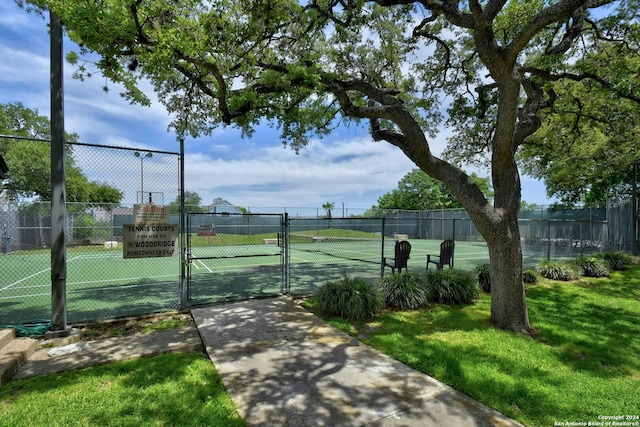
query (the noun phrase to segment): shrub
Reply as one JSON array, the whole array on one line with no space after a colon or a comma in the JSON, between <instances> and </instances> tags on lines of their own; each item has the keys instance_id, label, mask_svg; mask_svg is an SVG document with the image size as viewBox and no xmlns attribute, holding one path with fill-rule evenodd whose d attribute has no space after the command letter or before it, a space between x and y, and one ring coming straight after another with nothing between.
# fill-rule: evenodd
<instances>
[{"instance_id":1,"label":"shrub","mask_svg":"<svg viewBox=\"0 0 640 427\"><path fill-rule=\"evenodd\" d=\"M475 271L477 275L477 280L479 285L485 292L490 293L491 289L490 266L490 264L486 263L484 264L480 264L475 267Z\"/></svg>"},{"instance_id":2,"label":"shrub","mask_svg":"<svg viewBox=\"0 0 640 427\"><path fill-rule=\"evenodd\" d=\"M536 284L538 281L538 273L533 269L524 269L522 273L522 279L524 283L531 284Z\"/></svg>"},{"instance_id":3,"label":"shrub","mask_svg":"<svg viewBox=\"0 0 640 427\"><path fill-rule=\"evenodd\" d=\"M609 265L611 269L616 270L625 270L628 266L637 264L638 263L637 259L630 255L624 252L605 251L595 255L596 257L604 259Z\"/></svg>"},{"instance_id":4,"label":"shrub","mask_svg":"<svg viewBox=\"0 0 640 427\"><path fill-rule=\"evenodd\" d=\"M342 280L335 282L329 282L319 287L316 293L317 305L324 314L337 315L345 318L349 320L362 320L371 318L383 307L383 300L379 291L375 286L369 284L362 278L352 278L348 276L344 276Z\"/></svg>"},{"instance_id":5,"label":"shrub","mask_svg":"<svg viewBox=\"0 0 640 427\"><path fill-rule=\"evenodd\" d=\"M608 267L608 263L603 259L595 257L585 257L574 260L573 262L583 276L590 277L609 277L610 273Z\"/></svg>"},{"instance_id":6,"label":"shrub","mask_svg":"<svg viewBox=\"0 0 640 427\"><path fill-rule=\"evenodd\" d=\"M407 272L402 274L386 276L380 279L379 284L379 288L383 298L387 306L402 309L415 309L427 303L429 298L426 282L423 277L415 273Z\"/></svg>"},{"instance_id":7,"label":"shrub","mask_svg":"<svg viewBox=\"0 0 640 427\"><path fill-rule=\"evenodd\" d=\"M578 274L574 267L568 264L552 261L542 261L538 267L538 273L542 276L548 279L560 281L565 281L574 280L578 278Z\"/></svg>"},{"instance_id":8,"label":"shrub","mask_svg":"<svg viewBox=\"0 0 640 427\"><path fill-rule=\"evenodd\" d=\"M430 301L447 304L462 304L469 303L480 296L477 280L471 273L460 270L450 269L445 270L429 270L426 275L427 285L429 289L429 295Z\"/></svg>"}]
</instances>

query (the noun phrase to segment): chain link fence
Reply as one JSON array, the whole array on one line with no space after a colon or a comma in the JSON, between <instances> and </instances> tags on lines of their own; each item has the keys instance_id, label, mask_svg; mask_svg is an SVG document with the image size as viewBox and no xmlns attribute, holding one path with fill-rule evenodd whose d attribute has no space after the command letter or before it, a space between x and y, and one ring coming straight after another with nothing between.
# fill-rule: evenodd
<instances>
[{"instance_id":1,"label":"chain link fence","mask_svg":"<svg viewBox=\"0 0 640 427\"><path fill-rule=\"evenodd\" d=\"M308 294L327 281L351 275L373 280L385 274L384 259L393 257L395 242L408 239L412 246L408 270L425 271L427 254L438 254L440 241L453 238L456 242L455 267L467 269L489 261L486 244L464 210L408 211L358 210L342 204L329 211L325 208L247 207L248 214L221 212L211 213L212 207L199 207L200 214L191 214L187 229L182 231L190 247L187 265L181 266L179 257L129 259L123 256L124 226L134 223L135 205L165 205L169 212L168 222L177 226L180 222L180 153L71 143L69 147L75 171L67 177L67 192L76 200L93 201L67 203L66 231L67 257L67 316L70 323L185 308L195 304L276 295L280 293ZM0 198L0 325L22 323L51 317L51 203L25 196L12 200ZM633 211L630 200L606 208L565 210L541 209L520 212L520 227L525 267L533 267L544 259L574 258L605 250L630 251L633 246Z\"/></svg>"},{"instance_id":2,"label":"chain link fence","mask_svg":"<svg viewBox=\"0 0 640 427\"><path fill-rule=\"evenodd\" d=\"M383 218L295 218L289 218L286 242L288 246L287 257L289 276L289 289L292 294L309 294L316 290L318 286L329 281L341 279L344 275L361 277L365 279L378 279L382 274L382 259L386 256L392 258L394 254L394 245L385 239L386 235Z\"/></svg>"},{"instance_id":3,"label":"chain link fence","mask_svg":"<svg viewBox=\"0 0 640 427\"><path fill-rule=\"evenodd\" d=\"M101 146L74 143L67 145L73 164L67 174L67 199L81 196L93 202L66 203L65 233L67 249L67 310L69 323L176 309L180 307L180 261L178 257L123 259L123 225L134 223L133 213L135 204L166 204L179 200L179 153ZM22 197L15 200L0 198L0 318L0 325L21 323L51 318L51 213L50 202L43 202L33 197ZM179 223L179 205L177 201L170 223Z\"/></svg>"},{"instance_id":4,"label":"chain link fence","mask_svg":"<svg viewBox=\"0 0 640 427\"><path fill-rule=\"evenodd\" d=\"M186 230L187 276L186 285L187 303L191 306L252 298L260 298L278 295L287 292L284 288L286 282L284 258L285 254L284 237L285 222L283 214L259 214L215 213L187 213Z\"/></svg>"}]
</instances>

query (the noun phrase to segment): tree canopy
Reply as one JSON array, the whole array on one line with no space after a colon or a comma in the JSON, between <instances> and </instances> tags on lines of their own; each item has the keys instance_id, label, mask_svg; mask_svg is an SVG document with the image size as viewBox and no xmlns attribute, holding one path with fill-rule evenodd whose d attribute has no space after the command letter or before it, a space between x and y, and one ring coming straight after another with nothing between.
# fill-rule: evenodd
<instances>
[{"instance_id":1,"label":"tree canopy","mask_svg":"<svg viewBox=\"0 0 640 427\"><path fill-rule=\"evenodd\" d=\"M202 198L200 196L197 192L189 191L184 191L184 202L186 209L186 211L190 212L199 213L206 212L206 208L201 207ZM176 214L180 213L180 194L175 199L168 204L168 208L170 213Z\"/></svg>"},{"instance_id":2,"label":"tree canopy","mask_svg":"<svg viewBox=\"0 0 640 427\"><path fill-rule=\"evenodd\" d=\"M248 135L265 120L281 128L283 141L298 150L314 135L324 135L345 122L368 124L372 139L394 145L431 177L443 182L464 207L489 246L492 282L491 321L501 328L526 332L531 331L522 282L522 253L517 217L522 198L517 153L541 126L543 113L552 112L560 97L569 96L555 88L564 82L583 82L608 93L612 102L623 99L638 104L638 86L624 84L625 69L613 73L616 63L589 68L590 53L600 46L619 50L623 56L638 57L637 0L617 0L616 19L599 18L590 12L614 0L425 0L419 1L397 0L232 0L167 2L163 0L104 0L96 3L79 0L33 0L60 16L70 36L82 46L82 52L68 56L81 79L92 72L81 54L95 51L101 58L95 66L105 76L124 85L126 99L144 104L150 102L138 85L142 79L150 81L167 109L176 115L174 125L180 133L207 134L218 126L235 125ZM495 200L491 204L476 183L458 166L474 161L485 161L490 168ZM449 160L434 155L430 143L445 118L455 134L449 141Z\"/></svg>"},{"instance_id":3,"label":"tree canopy","mask_svg":"<svg viewBox=\"0 0 640 427\"><path fill-rule=\"evenodd\" d=\"M36 197L43 201L51 201L51 166L50 143L46 141L50 135L50 123L48 117L40 116L37 109L29 109L18 103L0 104L0 134L26 138L20 139L9 137L0 138L0 151L10 168L3 191L8 198L14 200L22 198L32 199ZM66 144L66 194L68 202L89 202L100 205L119 204L123 196L121 191L108 185L88 180L76 163L71 146ZM77 142L78 134L66 134L66 142Z\"/></svg>"},{"instance_id":4,"label":"tree canopy","mask_svg":"<svg viewBox=\"0 0 640 427\"><path fill-rule=\"evenodd\" d=\"M441 181L436 180L428 175L423 171L419 169L413 169L402 178L398 183L398 187L390 192L386 193L379 198L377 208L382 209L397 209L418 210L447 209L462 208L462 205ZM489 177L482 178L473 172L470 177L478 186L489 201L493 196Z\"/></svg>"},{"instance_id":5,"label":"tree canopy","mask_svg":"<svg viewBox=\"0 0 640 427\"><path fill-rule=\"evenodd\" d=\"M563 204L571 207L577 203L605 204L608 196L616 198L630 194L633 175L633 166L640 161L640 112L636 101L612 96L608 91L588 81L555 83L553 87L559 98L551 111L545 111L542 116L543 126L527 142L520 153L524 169L529 175L544 180L549 195L559 197ZM583 65L592 71L609 64L613 65L608 72L609 78L622 86L640 88L640 59L636 56L629 56L622 50L600 45L589 56Z\"/></svg>"}]
</instances>

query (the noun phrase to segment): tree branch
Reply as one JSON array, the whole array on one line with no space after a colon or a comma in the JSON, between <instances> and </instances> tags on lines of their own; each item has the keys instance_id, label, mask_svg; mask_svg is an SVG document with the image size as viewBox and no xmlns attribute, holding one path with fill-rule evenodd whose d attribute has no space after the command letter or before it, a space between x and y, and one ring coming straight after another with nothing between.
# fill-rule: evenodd
<instances>
[{"instance_id":1,"label":"tree branch","mask_svg":"<svg viewBox=\"0 0 640 427\"><path fill-rule=\"evenodd\" d=\"M596 82L606 89L616 94L617 96L631 101L640 104L640 96L635 95L632 93L625 93L618 90L614 87L614 85L603 78L593 73L586 73L576 74L565 72L566 73L555 74L533 67L523 67L522 71L543 79L549 81L558 81L563 79L567 79L578 82L581 82L585 80L592 80Z\"/></svg>"},{"instance_id":2,"label":"tree branch","mask_svg":"<svg viewBox=\"0 0 640 427\"><path fill-rule=\"evenodd\" d=\"M611 3L614 0L565 0L546 8L535 17L506 48L509 55L514 62L518 55L535 35L539 33L543 28L556 22L563 17L567 19L572 17L577 18L576 14L579 10L581 15L589 8L593 8ZM567 33L570 37L573 36L573 28ZM582 20L579 24L582 25Z\"/></svg>"}]
</instances>

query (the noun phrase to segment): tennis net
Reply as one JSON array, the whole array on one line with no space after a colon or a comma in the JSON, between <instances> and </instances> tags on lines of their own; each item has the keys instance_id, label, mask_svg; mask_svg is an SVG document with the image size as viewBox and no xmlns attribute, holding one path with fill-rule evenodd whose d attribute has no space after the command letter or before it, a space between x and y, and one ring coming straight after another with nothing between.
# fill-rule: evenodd
<instances>
[{"instance_id":1,"label":"tennis net","mask_svg":"<svg viewBox=\"0 0 640 427\"><path fill-rule=\"evenodd\" d=\"M316 254L320 257L325 256L340 258L352 261L370 263L380 265L382 256L382 247L383 242L381 237L367 238L358 237L324 236L312 235L291 233L289 236L289 246L291 250L296 250Z\"/></svg>"}]
</instances>

